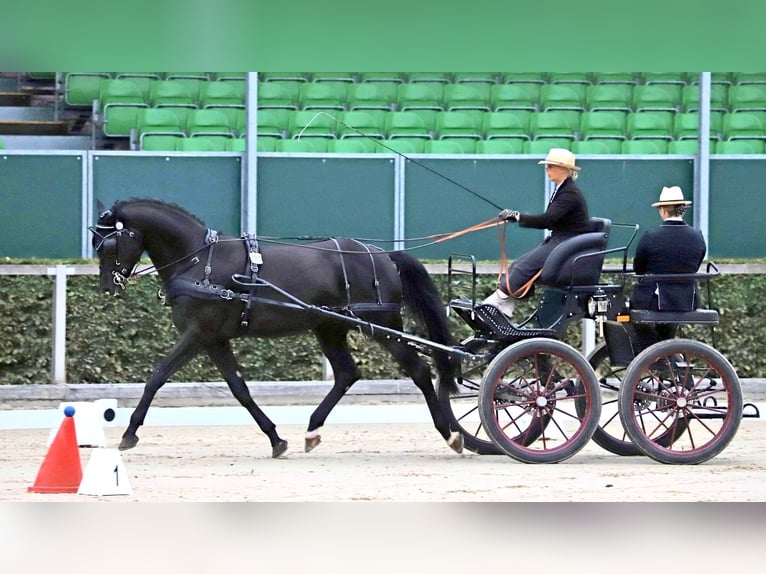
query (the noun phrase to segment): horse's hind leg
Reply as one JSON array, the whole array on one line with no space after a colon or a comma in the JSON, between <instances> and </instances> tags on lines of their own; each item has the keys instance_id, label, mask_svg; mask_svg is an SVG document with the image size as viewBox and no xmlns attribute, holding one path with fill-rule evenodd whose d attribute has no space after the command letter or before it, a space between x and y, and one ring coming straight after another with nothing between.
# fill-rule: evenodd
<instances>
[{"instance_id":1,"label":"horse's hind leg","mask_svg":"<svg viewBox=\"0 0 766 574\"><path fill-rule=\"evenodd\" d=\"M380 342L390 351L397 362L408 376L412 378L416 386L422 391L435 426L450 447L458 453L462 452L463 446L462 434L450 431L449 423L442 410L431 377L431 371L428 365L416 351L398 342L388 340Z\"/></svg>"},{"instance_id":2,"label":"horse's hind leg","mask_svg":"<svg viewBox=\"0 0 766 574\"><path fill-rule=\"evenodd\" d=\"M253 399L242 375L235 357L228 341L221 341L204 347L208 354L225 379L233 395L239 402L252 416L260 428L269 438L272 448L272 457L276 458L284 454L288 446L287 441L280 438L277 433L275 425L257 405Z\"/></svg>"},{"instance_id":3,"label":"horse's hind leg","mask_svg":"<svg viewBox=\"0 0 766 574\"><path fill-rule=\"evenodd\" d=\"M322 351L329 361L334 373L334 383L332 388L313 412L310 417L305 440L305 451L309 452L321 442L319 430L324 424L328 415L349 389L361 376L359 369L350 353L346 336L348 332L347 328L332 324L319 327L315 332Z\"/></svg>"},{"instance_id":4,"label":"horse's hind leg","mask_svg":"<svg viewBox=\"0 0 766 574\"><path fill-rule=\"evenodd\" d=\"M188 331L183 334L169 354L162 360L146 383L141 399L131 415L128 427L123 434L119 448L121 450L126 450L135 447L139 440L136 434L138 427L142 425L150 405L156 393L173 373L182 367L200 351L200 347L195 341L195 335Z\"/></svg>"}]
</instances>

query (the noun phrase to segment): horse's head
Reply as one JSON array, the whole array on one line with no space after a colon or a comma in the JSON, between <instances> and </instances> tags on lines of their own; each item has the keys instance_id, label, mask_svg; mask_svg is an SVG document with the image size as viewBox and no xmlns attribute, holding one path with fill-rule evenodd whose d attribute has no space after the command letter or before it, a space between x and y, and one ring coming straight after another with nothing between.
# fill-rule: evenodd
<instances>
[{"instance_id":1,"label":"horse's head","mask_svg":"<svg viewBox=\"0 0 766 574\"><path fill-rule=\"evenodd\" d=\"M144 250L141 234L136 230L130 228L116 216L113 210L107 210L98 202L99 217L97 224L89 228L93 235L92 244L99 258L100 287L106 294L113 295L118 294L119 288L125 289L128 281Z\"/></svg>"}]
</instances>

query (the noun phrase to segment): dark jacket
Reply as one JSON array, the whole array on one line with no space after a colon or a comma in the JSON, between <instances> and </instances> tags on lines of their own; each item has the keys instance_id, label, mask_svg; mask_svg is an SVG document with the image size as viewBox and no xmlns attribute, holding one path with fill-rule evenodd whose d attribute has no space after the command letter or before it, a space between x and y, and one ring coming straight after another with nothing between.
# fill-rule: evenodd
<instances>
[{"instance_id":1,"label":"dark jacket","mask_svg":"<svg viewBox=\"0 0 766 574\"><path fill-rule=\"evenodd\" d=\"M521 214L519 221L519 227L546 229L551 230L551 238L559 240L583 233L591 231L591 225L586 201L582 193L571 178L567 178L554 194L545 212L539 215L527 214Z\"/></svg>"},{"instance_id":2,"label":"dark jacket","mask_svg":"<svg viewBox=\"0 0 766 574\"><path fill-rule=\"evenodd\" d=\"M706 244L702 233L681 221L667 220L659 227L645 231L637 246L633 264L635 274L659 274L696 273L706 253ZM649 281L636 284L631 299L631 307L664 311L690 311L697 307L696 292L696 281L665 281L661 282Z\"/></svg>"}]
</instances>

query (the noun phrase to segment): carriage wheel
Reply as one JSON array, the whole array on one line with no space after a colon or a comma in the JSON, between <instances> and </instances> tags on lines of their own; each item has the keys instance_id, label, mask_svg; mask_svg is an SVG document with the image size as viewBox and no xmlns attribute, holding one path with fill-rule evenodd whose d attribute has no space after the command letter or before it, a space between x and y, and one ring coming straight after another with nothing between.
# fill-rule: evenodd
<instances>
[{"instance_id":1,"label":"carriage wheel","mask_svg":"<svg viewBox=\"0 0 766 574\"><path fill-rule=\"evenodd\" d=\"M479 395L479 413L486 432L502 452L521 462L536 463L553 463L562 461L574 455L589 442L598 424L601 410L599 387L594 371L578 351L561 341L543 338L534 338L511 345L498 354L490 364L481 385ZM584 405L582 414L578 414L576 404L579 400Z\"/></svg>"},{"instance_id":2,"label":"carriage wheel","mask_svg":"<svg viewBox=\"0 0 766 574\"><path fill-rule=\"evenodd\" d=\"M459 431L463 436L465 448L478 454L485 455L492 455L503 454L489 436L486 431L480 417L478 407L478 398L481 381L489 363L494 356L495 344L490 345L472 340L473 345L469 345L464 349L475 353L475 359L461 358L457 375L457 380L459 392L453 396L443 392L439 392L439 398L443 411L450 421L451 428ZM547 423L547 419L543 419L537 426L522 436L513 437L512 440L534 441L539 436L543 426Z\"/></svg>"},{"instance_id":3,"label":"carriage wheel","mask_svg":"<svg viewBox=\"0 0 766 574\"><path fill-rule=\"evenodd\" d=\"M731 364L715 349L701 342L682 339L672 339L654 344L643 351L628 365L619 394L619 410L623 425L630 438L643 453L660 462L671 464L697 464L707 461L723 451L736 434L742 417L743 399L740 382ZM669 434L672 440L664 440Z\"/></svg>"},{"instance_id":4,"label":"carriage wheel","mask_svg":"<svg viewBox=\"0 0 766 574\"><path fill-rule=\"evenodd\" d=\"M602 342L588 355L588 362L594 370L600 387L602 407L600 421L592 437L593 441L606 450L621 456L634 456L643 454L630 439L622 424L619 414L618 403L618 392L624 379L625 367L619 366L612 366L606 344ZM584 415L586 406L584 401L576 401L578 415Z\"/></svg>"}]
</instances>

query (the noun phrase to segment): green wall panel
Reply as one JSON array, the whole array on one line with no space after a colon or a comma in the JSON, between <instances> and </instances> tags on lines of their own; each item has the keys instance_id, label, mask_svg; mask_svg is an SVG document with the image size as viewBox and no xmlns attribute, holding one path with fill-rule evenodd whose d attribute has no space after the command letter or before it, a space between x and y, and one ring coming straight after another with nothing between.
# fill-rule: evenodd
<instances>
[{"instance_id":1,"label":"green wall panel","mask_svg":"<svg viewBox=\"0 0 766 574\"><path fill-rule=\"evenodd\" d=\"M389 240L394 239L394 162L387 158L337 158L275 157L260 157L258 164L257 228L259 236L291 237L300 236L329 236ZM387 250L392 245L383 241L379 245Z\"/></svg>"},{"instance_id":2,"label":"green wall panel","mask_svg":"<svg viewBox=\"0 0 766 574\"><path fill-rule=\"evenodd\" d=\"M228 235L238 236L241 232L241 158L232 156L197 156L185 155L151 156L134 154L122 155L103 155L95 154L93 160L93 181L94 211L96 200L100 200L107 207L113 205L114 201L148 197L176 203L200 218L210 227Z\"/></svg>"},{"instance_id":3,"label":"green wall panel","mask_svg":"<svg viewBox=\"0 0 766 574\"><path fill-rule=\"evenodd\" d=\"M710 258L766 258L766 239L764 235L766 212L764 194L764 187L766 180L766 162L762 159L712 159L710 164L709 247Z\"/></svg>"},{"instance_id":4,"label":"green wall panel","mask_svg":"<svg viewBox=\"0 0 766 574\"><path fill-rule=\"evenodd\" d=\"M83 170L84 154L66 155L4 155L0 155L0 257L23 258L76 258L81 255L82 233L82 216Z\"/></svg>"}]
</instances>

